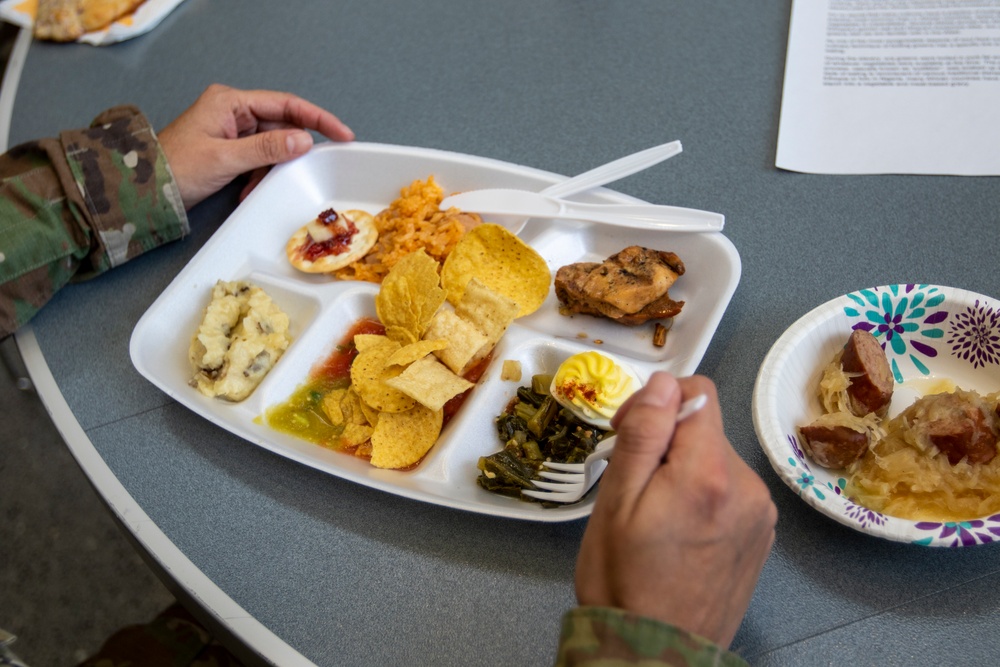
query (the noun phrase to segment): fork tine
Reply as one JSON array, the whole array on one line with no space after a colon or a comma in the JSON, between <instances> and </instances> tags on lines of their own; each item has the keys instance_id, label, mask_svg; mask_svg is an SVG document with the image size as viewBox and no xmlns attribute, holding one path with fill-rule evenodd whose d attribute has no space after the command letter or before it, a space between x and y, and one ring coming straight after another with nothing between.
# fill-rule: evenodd
<instances>
[{"instance_id":1,"label":"fork tine","mask_svg":"<svg viewBox=\"0 0 1000 667\"><path fill-rule=\"evenodd\" d=\"M549 482L538 480L532 480L532 484L537 487L546 490L569 493L577 492L584 486L584 482L580 481L575 483L557 482Z\"/></svg>"},{"instance_id":2,"label":"fork tine","mask_svg":"<svg viewBox=\"0 0 1000 667\"><path fill-rule=\"evenodd\" d=\"M571 483L578 482L582 483L585 478L585 473L570 473L550 472L545 470L537 472L539 476L545 479L567 483Z\"/></svg>"},{"instance_id":3,"label":"fork tine","mask_svg":"<svg viewBox=\"0 0 1000 667\"><path fill-rule=\"evenodd\" d=\"M522 494L540 500L550 500L560 502L571 502L576 499L580 494L577 492L567 493L552 491L539 491L522 489Z\"/></svg>"},{"instance_id":4,"label":"fork tine","mask_svg":"<svg viewBox=\"0 0 1000 667\"><path fill-rule=\"evenodd\" d=\"M585 466L583 463L573 464L545 461L542 465L549 469L566 472L579 473L583 473L585 470Z\"/></svg>"},{"instance_id":5,"label":"fork tine","mask_svg":"<svg viewBox=\"0 0 1000 667\"><path fill-rule=\"evenodd\" d=\"M523 495L542 500L549 500L555 502L571 503L579 500L593 487L608 465L607 459L611 453L615 438L614 436L600 442L596 451L589 456L584 464L567 464L552 462L543 462L543 467L563 472L538 471L539 476L553 481L547 482L532 480L533 486L547 490L539 491L525 489L521 491ZM682 421L702 408L707 402L706 395L700 395L684 402L678 412L677 421Z\"/></svg>"}]
</instances>

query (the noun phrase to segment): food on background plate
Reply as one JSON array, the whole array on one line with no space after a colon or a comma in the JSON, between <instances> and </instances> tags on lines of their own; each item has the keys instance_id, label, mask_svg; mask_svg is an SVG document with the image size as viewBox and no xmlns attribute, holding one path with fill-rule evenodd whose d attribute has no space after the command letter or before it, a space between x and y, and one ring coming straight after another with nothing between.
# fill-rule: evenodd
<instances>
[{"instance_id":1,"label":"food on background plate","mask_svg":"<svg viewBox=\"0 0 1000 667\"><path fill-rule=\"evenodd\" d=\"M668 290L685 271L684 264L675 253L649 249L638 246L630 246L601 262L584 262L567 265L558 269L555 278L555 292L561 304L560 312L566 315L580 313L604 317L628 326L636 326L652 320L672 318L681 312L684 302L671 300Z\"/></svg>"},{"instance_id":2,"label":"food on background plate","mask_svg":"<svg viewBox=\"0 0 1000 667\"><path fill-rule=\"evenodd\" d=\"M996 456L1000 431L1000 419L997 415L1000 392L984 397L975 392L959 390L953 392L923 396L894 418L883 424L886 432L851 469L845 491L855 502L885 514L915 520L962 521L1000 513L1000 457Z\"/></svg>"},{"instance_id":3,"label":"food on background plate","mask_svg":"<svg viewBox=\"0 0 1000 667\"><path fill-rule=\"evenodd\" d=\"M500 451L478 460L478 485L489 491L533 502L541 502L521 494L521 490L531 490L543 462L581 463L611 431L610 420L623 402L641 386L642 382L636 373L624 363L603 353L588 351L571 356L562 362L553 376L541 374L533 376L531 386L519 388L515 397L495 420L503 447Z\"/></svg>"},{"instance_id":4,"label":"food on background plate","mask_svg":"<svg viewBox=\"0 0 1000 667\"><path fill-rule=\"evenodd\" d=\"M138 8L144 0L38 0L33 31L35 39L65 42L74 41L86 33L106 28L113 22Z\"/></svg>"},{"instance_id":5,"label":"food on background plate","mask_svg":"<svg viewBox=\"0 0 1000 667\"><path fill-rule=\"evenodd\" d=\"M640 377L628 365L605 354L594 351L588 351L571 356L560 365L552 380L550 392L556 401L582 421L606 429L610 429L610 420L621 406L641 385Z\"/></svg>"},{"instance_id":6,"label":"food on background plate","mask_svg":"<svg viewBox=\"0 0 1000 667\"><path fill-rule=\"evenodd\" d=\"M449 254L442 267L441 280L449 301L455 305L459 302L470 278L474 277L491 290L507 297L519 305L518 318L533 313L541 306L550 291L551 274L545 261L537 252L505 228L495 224L482 224L469 231Z\"/></svg>"},{"instance_id":7,"label":"food on background plate","mask_svg":"<svg viewBox=\"0 0 1000 667\"><path fill-rule=\"evenodd\" d=\"M828 412L847 411L859 417L872 413L884 418L889 408L894 388L893 374L880 343L871 333L862 329L855 329L851 334L845 347L828 365L821 383L821 393L824 405Z\"/></svg>"},{"instance_id":8,"label":"food on background plate","mask_svg":"<svg viewBox=\"0 0 1000 667\"><path fill-rule=\"evenodd\" d=\"M855 330L847 344L824 369L818 392L826 413L812 423L799 429L804 450L815 462L825 467L845 470L845 493L853 502L884 514L915 520L940 521L967 520L1000 512L1000 457L996 456L1000 441L1000 392L984 396L960 389L923 396L893 418L886 419L893 389L892 376L880 344L867 332Z\"/></svg>"},{"instance_id":9,"label":"food on background plate","mask_svg":"<svg viewBox=\"0 0 1000 667\"><path fill-rule=\"evenodd\" d=\"M863 456L871 445L884 435L878 418L873 412L861 418L847 411L825 413L808 425L800 427L799 431L804 449L811 458L822 467L834 469L846 468Z\"/></svg>"},{"instance_id":10,"label":"food on background plate","mask_svg":"<svg viewBox=\"0 0 1000 667\"><path fill-rule=\"evenodd\" d=\"M263 418L269 426L324 446L348 452L367 459L377 468L407 469L417 465L437 441L444 426L488 365L492 350L517 313L517 305L473 280L456 306L447 305L437 272L438 263L421 249L399 260L388 273L375 300L379 322L359 323L340 344L331 359L313 371L306 383L285 403L268 408ZM435 326L442 313L463 326ZM460 349L460 357L448 353Z\"/></svg>"},{"instance_id":11,"label":"food on background plate","mask_svg":"<svg viewBox=\"0 0 1000 667\"><path fill-rule=\"evenodd\" d=\"M336 278L344 280L357 280L380 283L394 265L404 257L420 249L439 262L443 262L467 231L482 223L477 215L454 209L442 211L438 207L443 198L443 191L431 175L426 181L415 180L408 186L402 188L399 197L375 216L375 225L379 238L367 254L334 272Z\"/></svg>"},{"instance_id":12,"label":"food on background plate","mask_svg":"<svg viewBox=\"0 0 1000 667\"><path fill-rule=\"evenodd\" d=\"M260 287L241 281L218 281L213 289L211 299L189 347L189 359L195 374L189 383L205 395L233 401L244 400L263 379L290 344L289 319Z\"/></svg>"},{"instance_id":13,"label":"food on background plate","mask_svg":"<svg viewBox=\"0 0 1000 667\"><path fill-rule=\"evenodd\" d=\"M295 268L308 273L331 273L363 257L376 243L378 236L373 215L361 210L349 210L338 213L330 207L294 233L286 245L286 253L290 262Z\"/></svg>"},{"instance_id":14,"label":"food on background plate","mask_svg":"<svg viewBox=\"0 0 1000 667\"><path fill-rule=\"evenodd\" d=\"M845 347L836 353L824 369L819 385L819 395L825 413L812 423L799 429L805 449L819 465L829 468L844 468L862 457L870 445L884 435L879 420L888 412L894 388L892 372L880 344L870 332L857 328L851 334Z\"/></svg>"}]
</instances>

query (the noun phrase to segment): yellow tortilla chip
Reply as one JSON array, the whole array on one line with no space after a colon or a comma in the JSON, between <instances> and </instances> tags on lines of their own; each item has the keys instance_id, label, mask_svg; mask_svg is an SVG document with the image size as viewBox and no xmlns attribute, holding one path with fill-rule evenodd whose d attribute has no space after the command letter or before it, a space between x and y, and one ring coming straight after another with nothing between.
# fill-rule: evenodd
<instances>
[{"instance_id":1,"label":"yellow tortilla chip","mask_svg":"<svg viewBox=\"0 0 1000 667\"><path fill-rule=\"evenodd\" d=\"M388 359L401 346L393 341L365 349L358 354L351 366L351 383L363 402L381 412L401 412L411 409L416 403L412 398L385 384L385 380L398 375L401 371L401 367L388 365Z\"/></svg>"},{"instance_id":2,"label":"yellow tortilla chip","mask_svg":"<svg viewBox=\"0 0 1000 667\"><path fill-rule=\"evenodd\" d=\"M487 342L486 338L472 323L457 316L454 311L449 308L441 308L428 327L426 334L429 339L442 339L448 342L447 348L433 352L447 367L457 374L461 375L469 364L474 360L475 356Z\"/></svg>"},{"instance_id":3,"label":"yellow tortilla chip","mask_svg":"<svg viewBox=\"0 0 1000 667\"><path fill-rule=\"evenodd\" d=\"M329 392L323 399L321 407L333 426L342 426L339 445L346 448L357 447L370 439L373 429L367 420L362 410L362 401L352 387L344 389L335 389Z\"/></svg>"},{"instance_id":4,"label":"yellow tortilla chip","mask_svg":"<svg viewBox=\"0 0 1000 667\"><path fill-rule=\"evenodd\" d=\"M362 400L359 399L359 406L366 423L372 426L377 425L378 420L381 413L376 409L371 407Z\"/></svg>"},{"instance_id":5,"label":"yellow tortilla chip","mask_svg":"<svg viewBox=\"0 0 1000 667\"><path fill-rule=\"evenodd\" d=\"M347 447L358 447L370 439L373 429L363 411L363 402L355 391L349 387L344 393L340 406L344 421L344 430L341 436L343 445Z\"/></svg>"},{"instance_id":6,"label":"yellow tortilla chip","mask_svg":"<svg viewBox=\"0 0 1000 667\"><path fill-rule=\"evenodd\" d=\"M423 340L411 344L405 345L390 356L388 360L388 365L399 365L406 366L415 362L433 352L445 349L448 344L446 340Z\"/></svg>"},{"instance_id":7,"label":"yellow tortilla chip","mask_svg":"<svg viewBox=\"0 0 1000 667\"><path fill-rule=\"evenodd\" d=\"M432 410L441 410L447 401L473 387L473 384L455 374L431 355L411 364L399 375L385 382L392 387L410 396L423 406Z\"/></svg>"},{"instance_id":8,"label":"yellow tortilla chip","mask_svg":"<svg viewBox=\"0 0 1000 667\"><path fill-rule=\"evenodd\" d=\"M401 345L409 345L417 342L418 340L415 336L415 334L405 327L395 325L386 327L386 336L392 340L397 342Z\"/></svg>"},{"instance_id":9,"label":"yellow tortilla chip","mask_svg":"<svg viewBox=\"0 0 1000 667\"><path fill-rule=\"evenodd\" d=\"M358 334L354 336L354 344L356 349L360 352L367 350L380 345L389 344L393 342L386 336L374 334Z\"/></svg>"},{"instance_id":10,"label":"yellow tortilla chip","mask_svg":"<svg viewBox=\"0 0 1000 667\"><path fill-rule=\"evenodd\" d=\"M410 411L392 413L382 413L371 437L371 462L373 466L381 468L407 468L419 462L436 442L443 424L443 412L431 410L417 403Z\"/></svg>"},{"instance_id":11,"label":"yellow tortilla chip","mask_svg":"<svg viewBox=\"0 0 1000 667\"><path fill-rule=\"evenodd\" d=\"M468 281L461 299L455 307L455 314L472 323L486 336L488 348L486 354L496 345L519 312L518 304L506 297L491 290L473 277Z\"/></svg>"},{"instance_id":12,"label":"yellow tortilla chip","mask_svg":"<svg viewBox=\"0 0 1000 667\"><path fill-rule=\"evenodd\" d=\"M374 428L368 424L349 424L345 425L344 430L341 436L341 442L344 447L357 447L362 445L370 439L373 432Z\"/></svg>"},{"instance_id":13,"label":"yellow tortilla chip","mask_svg":"<svg viewBox=\"0 0 1000 667\"><path fill-rule=\"evenodd\" d=\"M420 340L429 322L445 299L445 291L441 288L437 261L420 250L404 257L394 265L382 282L379 293L376 298L376 310L379 320L385 327L389 337L403 344L407 344Z\"/></svg>"},{"instance_id":14,"label":"yellow tortilla chip","mask_svg":"<svg viewBox=\"0 0 1000 667\"><path fill-rule=\"evenodd\" d=\"M455 305L459 303L470 279L475 278L491 290L506 297L519 305L518 317L532 313L540 307L548 295L551 282L551 274L545 260L533 249L503 227L495 224L482 224L467 232L445 260L441 274L441 283L447 294L448 301Z\"/></svg>"},{"instance_id":15,"label":"yellow tortilla chip","mask_svg":"<svg viewBox=\"0 0 1000 667\"><path fill-rule=\"evenodd\" d=\"M331 424L335 426L345 424L346 422L345 416L341 405L344 398L347 393L347 389L334 389L324 396L321 404L321 408L326 416L329 418Z\"/></svg>"}]
</instances>

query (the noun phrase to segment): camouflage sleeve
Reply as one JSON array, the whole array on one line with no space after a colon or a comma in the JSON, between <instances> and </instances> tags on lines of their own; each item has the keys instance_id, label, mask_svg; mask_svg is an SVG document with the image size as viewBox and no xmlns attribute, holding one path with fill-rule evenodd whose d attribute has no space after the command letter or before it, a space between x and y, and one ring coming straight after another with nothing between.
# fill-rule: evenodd
<instances>
[{"instance_id":1,"label":"camouflage sleeve","mask_svg":"<svg viewBox=\"0 0 1000 667\"><path fill-rule=\"evenodd\" d=\"M747 663L737 655L725 650L705 639L656 620L632 614L620 609L597 607L580 607L571 610L564 616L556 667L593 667L613 665L630 665L684 667L747 667Z\"/></svg>"},{"instance_id":2,"label":"camouflage sleeve","mask_svg":"<svg viewBox=\"0 0 1000 667\"><path fill-rule=\"evenodd\" d=\"M137 108L124 106L102 113L89 128L63 132L59 137L24 143L0 156L0 339L24 324L67 282L100 274L148 250L186 235L189 229L182 201L164 154L147 119Z\"/></svg>"}]
</instances>

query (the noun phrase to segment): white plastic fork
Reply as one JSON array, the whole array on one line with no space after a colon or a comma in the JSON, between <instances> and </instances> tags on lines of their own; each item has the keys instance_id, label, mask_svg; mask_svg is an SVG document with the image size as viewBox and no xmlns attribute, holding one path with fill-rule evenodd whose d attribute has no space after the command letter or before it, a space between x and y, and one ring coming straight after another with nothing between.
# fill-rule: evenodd
<instances>
[{"instance_id":1,"label":"white plastic fork","mask_svg":"<svg viewBox=\"0 0 1000 667\"><path fill-rule=\"evenodd\" d=\"M653 166L682 152L681 141L671 141L623 157L580 174L564 181L545 188L541 193L553 197L566 198L615 181ZM522 217L508 217L495 220L514 234L519 233L526 225L528 218Z\"/></svg>"},{"instance_id":2,"label":"white plastic fork","mask_svg":"<svg viewBox=\"0 0 1000 667\"><path fill-rule=\"evenodd\" d=\"M600 478L608 464L607 460L613 452L616 436L614 435L599 442L594 450L583 463L571 464L545 461L542 465L550 470L541 470L538 475L549 481L533 480L533 484L541 490L522 490L522 494L536 499L564 503L576 502L586 494ZM707 402L707 398L703 393L683 402L677 416L677 422L681 422L701 409Z\"/></svg>"}]
</instances>

